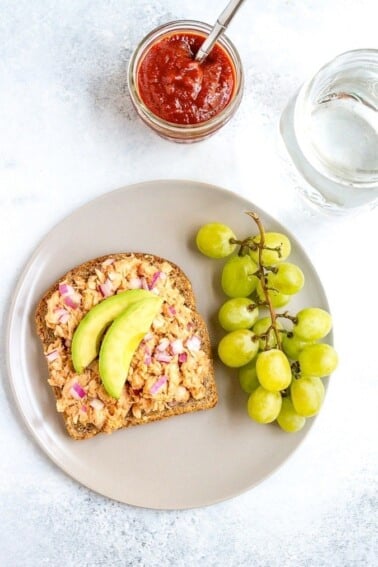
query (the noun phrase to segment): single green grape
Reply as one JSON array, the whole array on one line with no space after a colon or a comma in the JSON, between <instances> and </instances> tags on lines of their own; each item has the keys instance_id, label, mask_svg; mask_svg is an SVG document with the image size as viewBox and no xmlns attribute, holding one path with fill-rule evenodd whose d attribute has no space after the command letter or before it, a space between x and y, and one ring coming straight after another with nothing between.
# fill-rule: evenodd
<instances>
[{"instance_id":1,"label":"single green grape","mask_svg":"<svg viewBox=\"0 0 378 567\"><path fill-rule=\"evenodd\" d=\"M287 304L290 300L291 296L279 292L275 290L267 290L273 307L278 308L283 306ZM265 295L263 291L262 286L259 280L256 287L257 297L262 301L266 301Z\"/></svg>"},{"instance_id":2,"label":"single green grape","mask_svg":"<svg viewBox=\"0 0 378 567\"><path fill-rule=\"evenodd\" d=\"M273 422L279 414L281 408L282 400L281 394L278 392L274 392L268 391L260 386L252 392L248 399L247 408L248 414L250 418L260 423L264 424Z\"/></svg>"},{"instance_id":3,"label":"single green grape","mask_svg":"<svg viewBox=\"0 0 378 567\"><path fill-rule=\"evenodd\" d=\"M233 298L226 301L221 307L218 313L218 318L221 326L227 331L231 331L239 329L246 329L251 328L258 318L259 311L255 304L252 300L242 297L244 298Z\"/></svg>"},{"instance_id":4,"label":"single green grape","mask_svg":"<svg viewBox=\"0 0 378 567\"><path fill-rule=\"evenodd\" d=\"M275 272L269 272L267 277L268 279L268 287L276 289L280 294L291 295L298 293L303 288L305 280L302 270L294 264L286 262L283 262L274 267L278 270Z\"/></svg>"},{"instance_id":5,"label":"single green grape","mask_svg":"<svg viewBox=\"0 0 378 567\"><path fill-rule=\"evenodd\" d=\"M222 271L221 280L221 285L223 290L226 295L233 298L240 297L248 297L255 290L258 280L258 278L253 274L258 270L258 266L254 262L248 254L243 256L235 256L229 259L225 264Z\"/></svg>"},{"instance_id":6,"label":"single green grape","mask_svg":"<svg viewBox=\"0 0 378 567\"><path fill-rule=\"evenodd\" d=\"M330 345L323 343L316 343L304 347L299 354L298 359L302 373L307 376L325 377L332 373L336 368L338 364L338 356L334 348Z\"/></svg>"},{"instance_id":7,"label":"single green grape","mask_svg":"<svg viewBox=\"0 0 378 567\"><path fill-rule=\"evenodd\" d=\"M296 411L290 398L285 396L282 400L282 404L280 412L277 418L277 422L282 429L287 432L296 432L302 429L305 424L306 420L304 416L299 415Z\"/></svg>"},{"instance_id":8,"label":"single green grape","mask_svg":"<svg viewBox=\"0 0 378 567\"><path fill-rule=\"evenodd\" d=\"M287 259L291 251L291 244L287 236L283 234L274 232L265 232L264 245L270 249L263 249L262 254L262 266L270 266ZM253 260L257 263L259 262L259 249L255 250L251 250L250 254ZM260 235L257 235L251 240L255 243L259 243L261 239Z\"/></svg>"},{"instance_id":9,"label":"single green grape","mask_svg":"<svg viewBox=\"0 0 378 567\"><path fill-rule=\"evenodd\" d=\"M251 393L260 385L257 377L256 368L256 359L254 359L244 366L239 369L238 373L238 377L241 388L247 393Z\"/></svg>"},{"instance_id":10,"label":"single green grape","mask_svg":"<svg viewBox=\"0 0 378 567\"><path fill-rule=\"evenodd\" d=\"M290 391L292 402L295 410L300 416L309 417L316 415L320 410L324 397L325 390L321 379L317 377L312 377L304 376L300 378L293 380Z\"/></svg>"},{"instance_id":11,"label":"single green grape","mask_svg":"<svg viewBox=\"0 0 378 567\"><path fill-rule=\"evenodd\" d=\"M257 335L262 335L266 333L271 326L272 322L270 317L263 317L256 322L253 326L252 331ZM260 350L264 350L267 348L274 348L277 346L277 342L276 335L273 328L271 328L268 333L267 338L261 338L259 341L259 346ZM276 324L277 328L282 330L282 326L280 322L276 319Z\"/></svg>"},{"instance_id":12,"label":"single green grape","mask_svg":"<svg viewBox=\"0 0 378 567\"><path fill-rule=\"evenodd\" d=\"M297 321L293 328L293 333L301 339L309 341L315 341L323 338L329 333L332 327L332 319L330 314L325 310L318 308L305 308L296 314Z\"/></svg>"},{"instance_id":13,"label":"single green grape","mask_svg":"<svg viewBox=\"0 0 378 567\"><path fill-rule=\"evenodd\" d=\"M231 240L236 238L232 229L225 225L220 223L208 223L200 228L196 236L196 243L199 250L205 255L211 258L224 258L230 255L235 250L236 244L232 243Z\"/></svg>"},{"instance_id":14,"label":"single green grape","mask_svg":"<svg viewBox=\"0 0 378 567\"><path fill-rule=\"evenodd\" d=\"M303 350L304 347L313 343L308 341L304 341L291 333L284 335L282 339L282 346L283 350L288 357L292 360L298 360L299 353Z\"/></svg>"},{"instance_id":15,"label":"single green grape","mask_svg":"<svg viewBox=\"0 0 378 567\"><path fill-rule=\"evenodd\" d=\"M256 365L256 370L259 382L267 390L277 392L285 389L291 384L292 376L290 364L285 354L280 349L272 349L262 352L260 352L257 358Z\"/></svg>"},{"instance_id":16,"label":"single green grape","mask_svg":"<svg viewBox=\"0 0 378 567\"><path fill-rule=\"evenodd\" d=\"M227 366L237 368L245 365L251 361L256 355L258 351L258 341L254 339L255 335L252 331L245 329L240 329L231 332L224 336L219 343L218 348L219 359Z\"/></svg>"}]
</instances>

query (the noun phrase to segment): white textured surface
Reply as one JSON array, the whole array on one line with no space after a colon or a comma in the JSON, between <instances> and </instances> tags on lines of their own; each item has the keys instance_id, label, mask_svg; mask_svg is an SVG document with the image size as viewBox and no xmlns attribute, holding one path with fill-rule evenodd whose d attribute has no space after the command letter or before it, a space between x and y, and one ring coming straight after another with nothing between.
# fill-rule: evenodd
<instances>
[{"instance_id":1,"label":"white textured surface","mask_svg":"<svg viewBox=\"0 0 378 567\"><path fill-rule=\"evenodd\" d=\"M320 417L303 446L279 471L253 490L233 500L204 509L181 512L158 512L136 509L107 500L74 483L48 461L27 434L11 398L6 377L4 343L1 350L0 421L0 565L9 567L46 565L185 566L190 564L209 566L364 566L377 564L377 384L375 276L368 275L376 258L377 212L337 220L312 211L298 198L295 188L301 183L288 161L278 136L278 118L292 92L321 64L343 50L361 47L377 47L375 0L272 1L265 3L249 0L233 22L229 34L239 48L246 72L246 93L236 118L212 139L193 146L179 146L159 139L138 121L127 97L125 69L130 52L141 37L155 25L175 18L192 18L212 22L225 3L219 0L203 2L143 0L33 2L0 0L0 219L2 283L0 287L3 338L7 311L12 291L28 257L47 230L77 206L98 195L131 182L161 178L190 178L222 185L254 200L299 236L322 277L334 315L336 343L341 359Z\"/></svg>"}]
</instances>

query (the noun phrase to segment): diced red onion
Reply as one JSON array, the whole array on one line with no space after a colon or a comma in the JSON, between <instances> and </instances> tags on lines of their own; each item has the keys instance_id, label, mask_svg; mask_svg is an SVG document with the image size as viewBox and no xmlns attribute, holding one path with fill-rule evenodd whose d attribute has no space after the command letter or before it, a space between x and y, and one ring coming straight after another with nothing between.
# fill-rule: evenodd
<instances>
[{"instance_id":1,"label":"diced red onion","mask_svg":"<svg viewBox=\"0 0 378 567\"><path fill-rule=\"evenodd\" d=\"M64 299L64 303L68 306L74 309L75 309L79 306L80 302L80 296L77 292L76 294L74 289L72 286L65 283L60 283L59 286L59 292L62 296Z\"/></svg>"},{"instance_id":2,"label":"diced red onion","mask_svg":"<svg viewBox=\"0 0 378 567\"><path fill-rule=\"evenodd\" d=\"M67 295L71 295L75 292L74 291L73 287L65 283L61 283L60 285L59 283L59 293L64 296Z\"/></svg>"},{"instance_id":3,"label":"diced red onion","mask_svg":"<svg viewBox=\"0 0 378 567\"><path fill-rule=\"evenodd\" d=\"M85 397L86 395L86 393L79 383L75 382L72 386L70 390L71 395L77 399L81 399Z\"/></svg>"},{"instance_id":4,"label":"diced red onion","mask_svg":"<svg viewBox=\"0 0 378 567\"><path fill-rule=\"evenodd\" d=\"M153 289L154 287L161 275L161 273L162 272L158 271L153 275L151 282L149 286L150 289Z\"/></svg>"},{"instance_id":5,"label":"diced red onion","mask_svg":"<svg viewBox=\"0 0 378 567\"><path fill-rule=\"evenodd\" d=\"M99 399L97 398L90 400L89 404L92 408L96 410L100 410L103 409L104 405L104 403Z\"/></svg>"},{"instance_id":6,"label":"diced red onion","mask_svg":"<svg viewBox=\"0 0 378 567\"><path fill-rule=\"evenodd\" d=\"M65 304L73 309L75 309L79 306L79 302L77 299L77 294L73 295L65 295L64 298L64 302Z\"/></svg>"},{"instance_id":7,"label":"diced red onion","mask_svg":"<svg viewBox=\"0 0 378 567\"><path fill-rule=\"evenodd\" d=\"M111 280L109 278L102 284L100 284L100 290L102 294L105 298L110 296L113 295L113 289Z\"/></svg>"},{"instance_id":8,"label":"diced red onion","mask_svg":"<svg viewBox=\"0 0 378 567\"><path fill-rule=\"evenodd\" d=\"M188 353L184 352L180 354L179 353L178 359L179 363L185 363L187 360L187 354Z\"/></svg>"},{"instance_id":9,"label":"diced red onion","mask_svg":"<svg viewBox=\"0 0 378 567\"><path fill-rule=\"evenodd\" d=\"M151 290L150 289L146 280L143 276L141 279L141 285L142 289L146 290L147 291Z\"/></svg>"},{"instance_id":10,"label":"diced red onion","mask_svg":"<svg viewBox=\"0 0 378 567\"><path fill-rule=\"evenodd\" d=\"M171 315L176 315L176 310L174 306L168 306L168 310Z\"/></svg>"},{"instance_id":11,"label":"diced red onion","mask_svg":"<svg viewBox=\"0 0 378 567\"><path fill-rule=\"evenodd\" d=\"M51 362L55 360L59 357L58 351L56 349L46 354L46 357L49 362Z\"/></svg>"},{"instance_id":12,"label":"diced red onion","mask_svg":"<svg viewBox=\"0 0 378 567\"><path fill-rule=\"evenodd\" d=\"M63 308L60 308L55 311L55 312L58 318L58 322L63 324L68 322L70 316L68 311L67 310Z\"/></svg>"},{"instance_id":13,"label":"diced red onion","mask_svg":"<svg viewBox=\"0 0 378 567\"><path fill-rule=\"evenodd\" d=\"M144 359L144 364L145 362L146 366L149 366L151 364L152 360L152 358L150 354L146 353Z\"/></svg>"},{"instance_id":14,"label":"diced red onion","mask_svg":"<svg viewBox=\"0 0 378 567\"><path fill-rule=\"evenodd\" d=\"M165 384L167 382L168 378L167 376L163 375L150 387L150 393L152 394L156 394Z\"/></svg>"},{"instance_id":15,"label":"diced red onion","mask_svg":"<svg viewBox=\"0 0 378 567\"><path fill-rule=\"evenodd\" d=\"M87 413L87 406L83 405L82 407L81 405L81 411L85 413Z\"/></svg>"},{"instance_id":16,"label":"diced red onion","mask_svg":"<svg viewBox=\"0 0 378 567\"><path fill-rule=\"evenodd\" d=\"M161 352L166 351L166 350L170 343L168 338L164 337L164 338L160 340L159 344L157 345L156 349Z\"/></svg>"},{"instance_id":17,"label":"diced red onion","mask_svg":"<svg viewBox=\"0 0 378 567\"><path fill-rule=\"evenodd\" d=\"M142 287L142 282L141 278L132 278L129 283L128 285L129 289L141 289Z\"/></svg>"},{"instance_id":18,"label":"diced red onion","mask_svg":"<svg viewBox=\"0 0 378 567\"><path fill-rule=\"evenodd\" d=\"M181 339L176 339L176 340L171 342L171 350L173 354L180 354L184 352L184 349L183 344Z\"/></svg>"},{"instance_id":19,"label":"diced red onion","mask_svg":"<svg viewBox=\"0 0 378 567\"><path fill-rule=\"evenodd\" d=\"M154 293L155 295L159 295L160 293L159 289L156 287L155 287L151 289L151 293Z\"/></svg>"},{"instance_id":20,"label":"diced red onion","mask_svg":"<svg viewBox=\"0 0 378 567\"><path fill-rule=\"evenodd\" d=\"M190 351L195 352L199 351L201 347L201 340L195 335L191 337L186 341L186 346Z\"/></svg>"},{"instance_id":21,"label":"diced red onion","mask_svg":"<svg viewBox=\"0 0 378 567\"><path fill-rule=\"evenodd\" d=\"M155 359L160 362L168 363L172 360L172 356L168 354L165 352L157 352L155 355Z\"/></svg>"}]
</instances>

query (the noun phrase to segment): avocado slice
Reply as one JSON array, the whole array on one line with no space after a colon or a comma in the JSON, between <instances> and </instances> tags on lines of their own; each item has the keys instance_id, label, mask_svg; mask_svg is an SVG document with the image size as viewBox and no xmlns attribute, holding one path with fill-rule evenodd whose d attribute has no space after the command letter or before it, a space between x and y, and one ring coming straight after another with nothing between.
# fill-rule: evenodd
<instances>
[{"instance_id":1,"label":"avocado slice","mask_svg":"<svg viewBox=\"0 0 378 567\"><path fill-rule=\"evenodd\" d=\"M126 380L132 358L141 341L149 329L155 316L159 313L163 300L156 296L142 299L130 305L126 309L123 313L116 318L107 331L102 341L99 357L99 371L102 382L105 389L109 395L117 399L119 398Z\"/></svg>"},{"instance_id":2,"label":"avocado slice","mask_svg":"<svg viewBox=\"0 0 378 567\"><path fill-rule=\"evenodd\" d=\"M88 365L97 357L99 352L101 339L106 329L112 321L124 311L129 305L147 297L155 296L150 291L140 289L128 290L109 297L103 300L92 308L83 318L80 322L74 333L71 346L71 353L73 365L76 372L81 374Z\"/></svg>"}]
</instances>

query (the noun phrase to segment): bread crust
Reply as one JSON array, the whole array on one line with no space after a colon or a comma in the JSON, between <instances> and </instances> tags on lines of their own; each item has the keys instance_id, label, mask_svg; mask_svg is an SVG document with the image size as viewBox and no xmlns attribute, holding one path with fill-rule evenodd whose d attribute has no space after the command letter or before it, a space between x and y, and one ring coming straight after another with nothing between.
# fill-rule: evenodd
<instances>
[{"instance_id":1,"label":"bread crust","mask_svg":"<svg viewBox=\"0 0 378 567\"><path fill-rule=\"evenodd\" d=\"M53 329L46 323L49 301L59 289L59 285L62 281L70 285L75 279L79 277L86 281L109 259L116 261L135 259L158 267L165 263L171 267L169 278L184 299L184 304L191 310L192 323L201 342L201 349L205 354L209 364L209 371L204 381L206 395L201 399L195 399L191 396L188 401L175 404L158 411L151 411L140 416L135 416L129 411L120 426L115 428L110 431L96 427L92 422L83 426L80 422L74 423L68 414L64 410L63 417L67 431L71 437L77 440L90 438L102 432L110 433L114 430L165 419L169 417L211 408L215 406L218 400L209 335L205 322L197 310L195 298L190 280L179 266L164 258L151 254L137 252L133 253L116 253L98 257L85 262L71 269L50 287L44 294L37 306L35 313L35 320L36 330L42 344L45 354L57 339ZM63 388L52 385L52 389L58 403L61 398ZM73 371L72 364L70 361L69 377ZM49 378L51 378L50 365L49 366ZM87 312L83 311L82 316Z\"/></svg>"}]
</instances>

